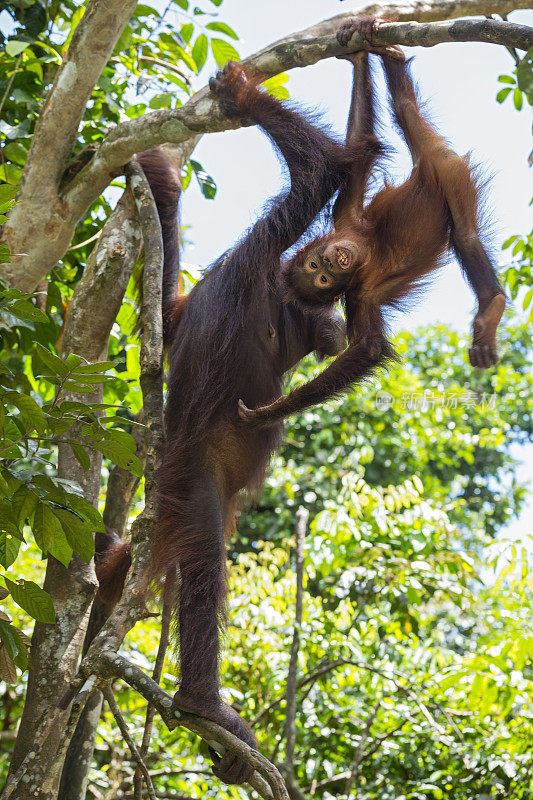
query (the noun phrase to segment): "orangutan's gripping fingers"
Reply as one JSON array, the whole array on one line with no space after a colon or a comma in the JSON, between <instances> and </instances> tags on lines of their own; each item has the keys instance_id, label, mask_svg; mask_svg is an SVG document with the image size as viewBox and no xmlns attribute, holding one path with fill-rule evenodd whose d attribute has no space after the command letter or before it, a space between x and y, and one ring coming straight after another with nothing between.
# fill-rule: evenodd
<instances>
[{"instance_id":1,"label":"orangutan's gripping fingers","mask_svg":"<svg viewBox=\"0 0 533 800\"><path fill-rule=\"evenodd\" d=\"M363 52L376 54L382 56L386 55L398 61L405 62L405 56L399 45L378 45L372 42L373 36L378 33L380 25L385 21L380 18L363 17L350 19L343 23L338 30L336 35L338 41L343 47L347 47L351 39L355 33L359 33L363 41L363 49L354 53L338 56L339 59L348 60L353 64L359 56Z\"/></svg>"},{"instance_id":2,"label":"orangutan's gripping fingers","mask_svg":"<svg viewBox=\"0 0 533 800\"><path fill-rule=\"evenodd\" d=\"M209 86L211 91L217 96L221 109L226 116L234 117L242 115L247 109L246 102L248 98L249 90L252 85L247 76L243 66L239 63L230 60L216 75L209 80Z\"/></svg>"}]
</instances>

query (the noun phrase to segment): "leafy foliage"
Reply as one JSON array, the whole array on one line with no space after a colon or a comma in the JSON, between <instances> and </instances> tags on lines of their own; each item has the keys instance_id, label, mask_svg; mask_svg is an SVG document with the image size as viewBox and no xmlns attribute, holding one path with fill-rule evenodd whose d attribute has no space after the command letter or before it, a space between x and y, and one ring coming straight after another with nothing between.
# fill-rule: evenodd
<instances>
[{"instance_id":1,"label":"leafy foliage","mask_svg":"<svg viewBox=\"0 0 533 800\"><path fill-rule=\"evenodd\" d=\"M514 300L521 289L525 289L522 301L523 311L529 310L529 321L533 320L533 291L531 287L533 283L533 231L527 235L513 235L504 242L503 250L510 249L513 260L507 267L503 274L511 293ZM508 96L512 96L515 107L518 111L522 110L525 97L529 105L533 105L533 49L530 49L518 63L513 75L500 75L498 81L506 85L497 94L496 98L499 103L503 103ZM533 156L533 150L529 157L529 163L531 167Z\"/></svg>"},{"instance_id":2,"label":"leafy foliage","mask_svg":"<svg viewBox=\"0 0 533 800\"><path fill-rule=\"evenodd\" d=\"M120 427L128 420L117 415L118 407L105 403L82 402L66 398L65 393L85 394L93 392L97 385L109 381L114 362L88 363L78 355L70 354L63 360L52 350L50 338L57 329L49 317L38 308L33 298L13 289L4 289L0 294L0 564L6 572L3 578L6 590L3 600L9 598L33 618L42 622L54 623L54 609L49 595L32 580L19 580L16 561L31 535L42 557L52 556L67 567L74 552L87 562L94 554L94 532L104 530L101 514L85 498L79 485L57 477L56 471L58 446L69 446L85 471L90 465L89 451L98 451L115 463L139 475L142 467L135 453L136 446L131 435ZM12 624L9 615L2 613L0 620L0 679L12 681L16 676L14 665L24 669L27 665L25 640Z\"/></svg>"}]
</instances>

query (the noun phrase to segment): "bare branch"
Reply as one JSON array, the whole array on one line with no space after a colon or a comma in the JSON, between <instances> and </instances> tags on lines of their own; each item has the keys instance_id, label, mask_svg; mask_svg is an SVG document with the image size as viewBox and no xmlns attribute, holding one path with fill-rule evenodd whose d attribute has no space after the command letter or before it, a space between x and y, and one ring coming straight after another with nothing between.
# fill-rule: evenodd
<instances>
[{"instance_id":1,"label":"bare branch","mask_svg":"<svg viewBox=\"0 0 533 800\"><path fill-rule=\"evenodd\" d=\"M304 544L309 513L307 509L300 505L296 514L295 536L296 542L296 596L295 621L285 693L286 701L286 713L285 734L286 738L285 757L285 765L293 769L296 733L296 703L297 681L297 667L303 611L303 583L304 561Z\"/></svg>"},{"instance_id":2,"label":"bare branch","mask_svg":"<svg viewBox=\"0 0 533 800\"><path fill-rule=\"evenodd\" d=\"M170 628L176 591L177 576L168 575L165 584L160 639L155 663L152 675L152 679L159 685L170 637ZM155 713L155 707L148 703L145 724L140 754L142 759L146 759L150 743ZM142 800L142 792L143 780L140 766L137 766L134 777L134 794L135 800Z\"/></svg>"},{"instance_id":3,"label":"bare branch","mask_svg":"<svg viewBox=\"0 0 533 800\"><path fill-rule=\"evenodd\" d=\"M150 800L157 800L154 787L148 770L139 750L130 734L126 723L121 713L113 693L112 687L108 684L103 690L103 694L114 717L123 738L131 752L134 759L137 763L137 767L141 772L145 780Z\"/></svg>"},{"instance_id":4,"label":"bare branch","mask_svg":"<svg viewBox=\"0 0 533 800\"><path fill-rule=\"evenodd\" d=\"M350 797L360 765L363 759L364 752L364 748L370 734L370 730L379 710L381 703L380 698L368 716L364 727L361 733L358 744L354 752L347 781L346 780L345 794Z\"/></svg>"}]
</instances>

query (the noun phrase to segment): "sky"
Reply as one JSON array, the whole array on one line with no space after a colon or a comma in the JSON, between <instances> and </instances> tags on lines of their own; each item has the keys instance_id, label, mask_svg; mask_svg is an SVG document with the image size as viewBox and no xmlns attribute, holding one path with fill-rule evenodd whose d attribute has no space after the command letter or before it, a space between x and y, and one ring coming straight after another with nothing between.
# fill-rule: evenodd
<instances>
[{"instance_id":1,"label":"sky","mask_svg":"<svg viewBox=\"0 0 533 800\"><path fill-rule=\"evenodd\" d=\"M458 153L471 153L472 162L482 166L484 176L490 178L486 202L491 234L500 264L507 261L507 251L500 252L501 243L512 234L529 232L533 227L533 212L528 203L533 195L533 170L528 170L527 159L532 147L530 106L517 113L510 99L500 105L495 100L499 75L513 72L513 60L504 47L479 43L444 44L430 48L404 48L409 55L414 55L413 72L430 119ZM223 252L257 218L266 200L277 193L282 185L280 167L266 137L254 127L204 136L193 155L214 178L218 187L216 199L208 201L194 185L183 195L182 218L190 243L184 251L184 261L205 266ZM233 27L242 39L236 46L242 58L285 36L341 12L360 9L363 5L335 0L275 0L254 3L248 0L224 0L219 17ZM330 58L311 67L291 71L288 86L292 100L323 112L324 118L340 135L345 129L351 82L351 65ZM456 263L444 268L418 304L392 322L393 331L443 322L468 337L475 303ZM400 181L409 174L411 163L404 143L391 127L387 107L382 108L385 139L395 147L390 178ZM512 522L505 534L512 538L531 533L533 514L533 494L520 519ZM514 449L522 463L518 477L533 486L533 446ZM517 11L509 19L533 26L533 11ZM374 57L379 96L384 96L381 71Z\"/></svg>"}]
</instances>

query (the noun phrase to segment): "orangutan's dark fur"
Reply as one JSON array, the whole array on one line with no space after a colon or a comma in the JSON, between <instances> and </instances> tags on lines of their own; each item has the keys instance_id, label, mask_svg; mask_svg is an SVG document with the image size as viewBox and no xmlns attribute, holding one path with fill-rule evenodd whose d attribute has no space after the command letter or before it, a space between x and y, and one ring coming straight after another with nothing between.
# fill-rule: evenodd
<instances>
[{"instance_id":1,"label":"orangutan's dark fur","mask_svg":"<svg viewBox=\"0 0 533 800\"><path fill-rule=\"evenodd\" d=\"M219 627L223 621L226 593L225 540L232 531L235 496L243 489L253 492L260 487L272 451L279 445L281 424L254 431L238 420L238 399L252 406L268 403L280 395L283 374L314 349L322 356L338 354L346 345L343 321L331 302L311 309L288 299L281 262L282 254L298 240L338 189L348 181L355 167L366 173L380 147L375 137L366 137L346 148L251 83L238 65L228 65L211 84L225 113L254 122L263 128L285 159L291 179L290 189L281 195L241 241L216 261L186 299L171 297L178 270L175 224L178 194L171 165L162 153L153 149L138 156L151 185L162 220L165 249L164 301L169 362L168 393L165 416L166 443L158 476L160 519L153 547L153 576L161 577L178 565L181 577L179 623L181 682L174 706L209 717L255 747L255 738L244 720L220 699L218 677ZM250 776L250 768L228 753L222 760L215 755L214 772L228 782L242 782ZM114 559L123 566L124 546L107 557L108 566Z\"/></svg>"}]
</instances>

